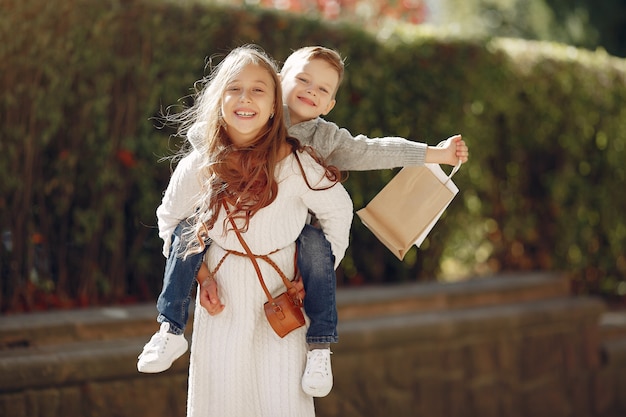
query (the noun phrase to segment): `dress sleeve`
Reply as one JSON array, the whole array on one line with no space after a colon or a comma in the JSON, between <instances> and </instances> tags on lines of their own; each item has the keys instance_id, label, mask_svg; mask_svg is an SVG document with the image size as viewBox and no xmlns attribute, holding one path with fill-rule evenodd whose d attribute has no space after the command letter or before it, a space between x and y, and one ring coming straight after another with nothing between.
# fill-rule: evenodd
<instances>
[{"instance_id":1,"label":"dress sleeve","mask_svg":"<svg viewBox=\"0 0 626 417\"><path fill-rule=\"evenodd\" d=\"M349 236L353 215L353 205L349 195L341 183L334 184L324 176L324 169L318 164L307 153L303 153L299 156L309 183L313 189L307 186L302 197L303 202L319 221L323 232L330 243L335 260L334 268L337 268L344 256L349 243Z\"/></svg>"},{"instance_id":2,"label":"dress sleeve","mask_svg":"<svg viewBox=\"0 0 626 417\"><path fill-rule=\"evenodd\" d=\"M156 211L158 221L159 235L164 242L163 249L164 256L167 257L169 252L171 241L171 235L178 224L183 220L191 216L197 207L201 190L200 175L201 154L194 151L179 162L173 173L160 205Z\"/></svg>"}]
</instances>

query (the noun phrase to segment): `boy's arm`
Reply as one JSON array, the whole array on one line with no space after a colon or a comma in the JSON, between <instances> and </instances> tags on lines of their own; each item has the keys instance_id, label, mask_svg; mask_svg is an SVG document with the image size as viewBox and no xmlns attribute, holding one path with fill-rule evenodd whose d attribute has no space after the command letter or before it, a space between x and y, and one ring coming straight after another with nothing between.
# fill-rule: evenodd
<instances>
[{"instance_id":1,"label":"boy's arm","mask_svg":"<svg viewBox=\"0 0 626 417\"><path fill-rule=\"evenodd\" d=\"M171 236L174 230L179 223L193 214L197 204L201 189L199 178L199 168L201 160L201 155L194 151L181 160L174 171L163 197L161 204L156 211L158 221L159 235L164 240L163 253L167 258L169 252L171 241Z\"/></svg>"},{"instance_id":2,"label":"boy's arm","mask_svg":"<svg viewBox=\"0 0 626 417\"><path fill-rule=\"evenodd\" d=\"M334 123L319 118L313 121L301 123L291 127L289 133L299 139L304 143L312 146L329 164L337 166L342 171L356 170L354 171L387 169L408 166L422 165L426 163L446 163L452 165L456 164L457 159L454 155L456 149L431 147L424 143L410 141L406 139L397 137L369 138L364 135L353 136L347 129L340 128ZM461 145L454 142L455 146L467 149L463 141ZM451 142L445 141L447 147Z\"/></svg>"}]
</instances>

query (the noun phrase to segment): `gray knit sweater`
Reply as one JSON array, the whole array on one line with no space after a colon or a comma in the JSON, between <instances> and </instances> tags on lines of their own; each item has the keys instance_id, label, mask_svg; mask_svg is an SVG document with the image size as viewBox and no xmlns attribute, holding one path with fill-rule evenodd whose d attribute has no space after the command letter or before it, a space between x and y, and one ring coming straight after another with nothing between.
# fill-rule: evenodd
<instances>
[{"instance_id":1,"label":"gray knit sweater","mask_svg":"<svg viewBox=\"0 0 626 417\"><path fill-rule=\"evenodd\" d=\"M406 166L424 165L427 145L397 137L368 138L364 135L353 136L349 131L319 117L315 119L299 123L292 126L287 107L285 107L285 117L289 134L298 139L304 144L312 146L325 160L328 164L333 165L343 171L357 171L387 169Z\"/></svg>"}]
</instances>

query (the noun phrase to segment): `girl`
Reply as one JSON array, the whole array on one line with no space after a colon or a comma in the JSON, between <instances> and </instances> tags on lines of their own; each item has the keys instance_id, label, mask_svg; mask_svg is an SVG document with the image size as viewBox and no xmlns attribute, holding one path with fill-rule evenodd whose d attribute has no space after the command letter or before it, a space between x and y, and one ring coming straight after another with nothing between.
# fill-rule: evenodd
<instances>
[{"instance_id":1,"label":"girl","mask_svg":"<svg viewBox=\"0 0 626 417\"><path fill-rule=\"evenodd\" d=\"M177 199L197 196L197 211L188 221L190 225L183 234L186 246L184 255L202 251L208 238L212 241L204 260L212 278L199 284L197 300L206 299L206 287L213 278L217 281L223 308L219 314L211 315L198 302L195 309L189 377L188 417L237 416L285 417L314 416L313 398L303 392L300 383L306 359L306 326L297 329L281 339L274 332L263 313L263 305L267 300L250 259L241 255L244 251L230 222L229 216L233 218L241 235L255 255L268 255L287 277L293 277L296 240L306 223L309 210L315 213L332 248L336 268L346 252L352 216L352 202L339 181L339 170L324 165L310 149L304 149L297 140L288 137L283 117L282 93L275 63L256 46L244 46L234 50L217 66L192 107L169 118L181 123L181 133L198 121L206 121L201 149L182 160L172 177L162 203L163 208L175 207ZM267 287L275 295L285 290L278 272L261 259L259 263ZM194 164L201 164L200 182L184 178L198 171Z\"/></svg>"}]
</instances>

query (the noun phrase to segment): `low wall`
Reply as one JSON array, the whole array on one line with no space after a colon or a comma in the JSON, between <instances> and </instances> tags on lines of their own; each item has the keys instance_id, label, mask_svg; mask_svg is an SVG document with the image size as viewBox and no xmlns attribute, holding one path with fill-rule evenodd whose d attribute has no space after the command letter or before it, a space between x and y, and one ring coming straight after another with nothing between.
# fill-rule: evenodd
<instances>
[{"instance_id":1,"label":"low wall","mask_svg":"<svg viewBox=\"0 0 626 417\"><path fill-rule=\"evenodd\" d=\"M438 417L518 417L616 417L626 415L626 408L621 393L626 386L626 334L619 315L607 316L603 302L593 298L571 296L565 279L551 274L529 274L484 278L456 284L418 284L338 290L340 343L333 347L334 389L328 397L316 399L317 417L421 416ZM136 359L144 344L157 329L155 305L139 305L0 317L0 417L92 417L185 416L188 353L169 370L152 376L136 372Z\"/></svg>"}]
</instances>

